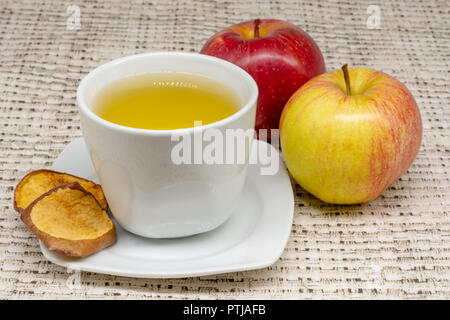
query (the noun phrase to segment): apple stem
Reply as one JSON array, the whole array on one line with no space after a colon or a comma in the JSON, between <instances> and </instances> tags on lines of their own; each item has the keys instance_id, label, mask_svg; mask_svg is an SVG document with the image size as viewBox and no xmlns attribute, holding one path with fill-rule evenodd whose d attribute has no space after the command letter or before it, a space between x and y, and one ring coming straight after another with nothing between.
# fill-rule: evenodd
<instances>
[{"instance_id":1,"label":"apple stem","mask_svg":"<svg viewBox=\"0 0 450 320\"><path fill-rule=\"evenodd\" d=\"M254 37L257 38L260 36L259 29L261 21L260 19L255 19L254 22Z\"/></svg>"},{"instance_id":2,"label":"apple stem","mask_svg":"<svg viewBox=\"0 0 450 320\"><path fill-rule=\"evenodd\" d=\"M351 96L351 88L349 75L348 70L348 65L346 64L345 63L342 67L342 69L344 76L346 87L346 94L349 96Z\"/></svg>"}]
</instances>

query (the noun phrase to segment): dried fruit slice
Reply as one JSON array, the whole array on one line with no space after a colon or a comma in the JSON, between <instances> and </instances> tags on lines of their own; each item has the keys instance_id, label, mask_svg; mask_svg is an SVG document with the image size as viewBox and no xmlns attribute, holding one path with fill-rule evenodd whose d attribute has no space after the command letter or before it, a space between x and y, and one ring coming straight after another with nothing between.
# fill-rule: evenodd
<instances>
[{"instance_id":1,"label":"dried fruit slice","mask_svg":"<svg viewBox=\"0 0 450 320\"><path fill-rule=\"evenodd\" d=\"M32 202L20 216L23 221L37 237L43 241L50 250L60 252L73 257L85 257L94 253L115 243L117 239L115 228L113 223L92 194L88 192L77 182L71 182L57 187L45 193Z\"/></svg>"},{"instance_id":2,"label":"dried fruit slice","mask_svg":"<svg viewBox=\"0 0 450 320\"><path fill-rule=\"evenodd\" d=\"M108 206L104 195L101 186L91 181L65 173L49 170L37 170L27 174L19 183L16 187L14 197L14 207L20 214L38 197L52 189L58 186L72 182L78 182L84 189L93 194L103 209L107 209Z\"/></svg>"}]
</instances>

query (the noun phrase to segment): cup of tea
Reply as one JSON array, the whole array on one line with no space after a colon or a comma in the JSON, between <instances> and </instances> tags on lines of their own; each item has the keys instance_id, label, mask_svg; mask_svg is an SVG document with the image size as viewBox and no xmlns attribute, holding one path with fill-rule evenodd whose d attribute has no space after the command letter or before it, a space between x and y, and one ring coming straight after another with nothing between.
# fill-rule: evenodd
<instances>
[{"instance_id":1,"label":"cup of tea","mask_svg":"<svg viewBox=\"0 0 450 320\"><path fill-rule=\"evenodd\" d=\"M223 224L232 214L238 204L245 181L254 127L258 89L254 80L246 71L227 61L201 54L178 52L151 52L117 59L94 69L80 83L77 93L83 135L95 170L108 202L112 215L123 228L141 236L155 238L169 238L187 236L209 231Z\"/></svg>"}]
</instances>

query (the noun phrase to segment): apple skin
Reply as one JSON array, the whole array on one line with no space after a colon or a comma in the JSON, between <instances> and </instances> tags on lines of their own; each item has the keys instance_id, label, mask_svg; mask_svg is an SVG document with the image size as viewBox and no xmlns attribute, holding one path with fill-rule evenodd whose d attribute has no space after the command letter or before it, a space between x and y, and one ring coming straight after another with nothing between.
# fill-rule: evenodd
<instances>
[{"instance_id":1,"label":"apple skin","mask_svg":"<svg viewBox=\"0 0 450 320\"><path fill-rule=\"evenodd\" d=\"M320 49L311 37L301 29L290 23L284 21L271 19L257 19L228 27L210 38L202 48L201 53L224 59L237 65L247 71L257 83L259 91L255 129L278 129L281 112L288 100L295 91L311 78L325 71L325 64ZM256 24L260 35L255 38L255 24Z\"/></svg>"},{"instance_id":2,"label":"apple skin","mask_svg":"<svg viewBox=\"0 0 450 320\"><path fill-rule=\"evenodd\" d=\"M366 68L353 68L348 70L352 95L347 96L343 70L338 70L319 75L305 84L291 97L283 111L280 122L280 132L281 146L288 169L299 185L322 201L335 204L354 204L368 202L379 196L385 189L405 173L415 158L420 147L422 135L422 123L420 113L414 98L403 84L387 74Z\"/></svg>"}]
</instances>

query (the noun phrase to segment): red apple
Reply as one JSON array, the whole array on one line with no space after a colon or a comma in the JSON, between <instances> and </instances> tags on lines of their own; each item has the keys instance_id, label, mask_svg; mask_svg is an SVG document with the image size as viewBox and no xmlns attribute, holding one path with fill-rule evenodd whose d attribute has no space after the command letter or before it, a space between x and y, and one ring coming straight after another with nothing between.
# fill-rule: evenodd
<instances>
[{"instance_id":1,"label":"red apple","mask_svg":"<svg viewBox=\"0 0 450 320\"><path fill-rule=\"evenodd\" d=\"M231 26L221 31L209 39L202 49L201 53L217 57L232 62L247 71L255 80L258 85L259 91L255 129L277 129L281 113L286 103L293 93L312 77L325 72L325 64L320 49L314 41L305 31L290 23L283 21L271 19L257 19Z\"/></svg>"}]
</instances>

